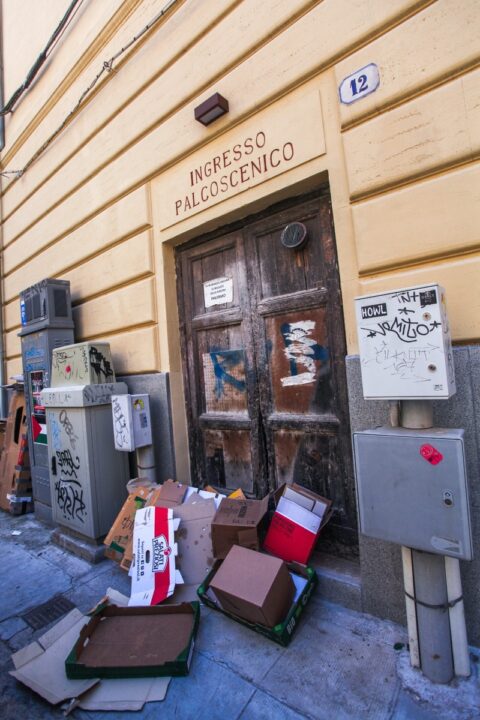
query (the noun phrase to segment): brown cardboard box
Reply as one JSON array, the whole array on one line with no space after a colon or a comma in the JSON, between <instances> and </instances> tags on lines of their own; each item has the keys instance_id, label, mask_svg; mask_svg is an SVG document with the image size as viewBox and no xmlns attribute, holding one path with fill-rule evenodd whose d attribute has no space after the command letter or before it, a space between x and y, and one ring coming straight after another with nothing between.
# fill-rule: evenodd
<instances>
[{"instance_id":1,"label":"brown cardboard box","mask_svg":"<svg viewBox=\"0 0 480 720\"><path fill-rule=\"evenodd\" d=\"M233 545L238 545L255 550L260 549L259 528L268 508L269 499L267 495L263 500L252 500L224 499L217 511L212 523L212 542L214 557L218 559L224 559Z\"/></svg>"},{"instance_id":2,"label":"brown cardboard box","mask_svg":"<svg viewBox=\"0 0 480 720\"><path fill-rule=\"evenodd\" d=\"M29 460L25 414L25 400L23 390L16 387L11 394L9 404L9 411L6 425L4 445L0 461L0 507L5 510L12 511L12 504L7 496L16 492L17 466L22 465L21 469L29 468ZM17 510L22 506L18 505Z\"/></svg>"},{"instance_id":3,"label":"brown cardboard box","mask_svg":"<svg viewBox=\"0 0 480 720\"><path fill-rule=\"evenodd\" d=\"M104 541L106 546L105 555L111 559L120 562L132 537L135 514L138 509L144 506L151 493L151 489L147 487L137 487L128 496Z\"/></svg>"},{"instance_id":4,"label":"brown cardboard box","mask_svg":"<svg viewBox=\"0 0 480 720\"><path fill-rule=\"evenodd\" d=\"M172 508L181 505L184 499L188 486L169 479L164 482L155 492L155 495L147 502L158 507L163 507Z\"/></svg>"},{"instance_id":5,"label":"brown cardboard box","mask_svg":"<svg viewBox=\"0 0 480 720\"><path fill-rule=\"evenodd\" d=\"M292 604L295 592L295 586L285 563L280 559L238 546L233 546L210 582L210 588L223 609L228 612L253 623L273 627L285 618Z\"/></svg>"}]
</instances>

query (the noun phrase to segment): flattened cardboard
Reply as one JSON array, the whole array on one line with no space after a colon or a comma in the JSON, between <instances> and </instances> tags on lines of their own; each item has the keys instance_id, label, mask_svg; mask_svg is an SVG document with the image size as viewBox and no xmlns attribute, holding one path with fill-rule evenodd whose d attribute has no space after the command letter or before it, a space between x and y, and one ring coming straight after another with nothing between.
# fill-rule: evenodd
<instances>
[{"instance_id":1,"label":"flattened cardboard","mask_svg":"<svg viewBox=\"0 0 480 720\"><path fill-rule=\"evenodd\" d=\"M176 588L173 598L175 602L197 599L197 588L212 567L214 562L211 538L211 524L216 511L214 499L206 500L193 494L189 501L173 509L173 518L180 518L180 525L175 537L178 548L177 564L185 583Z\"/></svg>"},{"instance_id":2,"label":"flattened cardboard","mask_svg":"<svg viewBox=\"0 0 480 720\"><path fill-rule=\"evenodd\" d=\"M295 593L295 587L285 563L277 558L270 556L239 546L233 546L227 556L210 582L210 586L223 609L252 623L256 623L269 627L273 627L284 619L290 609Z\"/></svg>"},{"instance_id":3,"label":"flattened cardboard","mask_svg":"<svg viewBox=\"0 0 480 720\"><path fill-rule=\"evenodd\" d=\"M69 713L75 706L85 710L96 711L139 711L144 707L145 703L163 701L166 696L171 677L153 677L151 678L134 678L112 679L103 680L87 691L79 698L69 705ZM75 679L76 683L81 682Z\"/></svg>"},{"instance_id":4,"label":"flattened cardboard","mask_svg":"<svg viewBox=\"0 0 480 720\"><path fill-rule=\"evenodd\" d=\"M52 704L56 704L68 699L79 695L95 685L99 680L93 679L78 681L69 680L65 675L64 664L65 658L73 643L88 620L79 610L74 609L47 633L38 640L17 652L12 657L15 668L10 674Z\"/></svg>"},{"instance_id":5,"label":"flattened cardboard","mask_svg":"<svg viewBox=\"0 0 480 720\"><path fill-rule=\"evenodd\" d=\"M67 679L65 673L64 659L83 626L89 621L75 608L37 641L20 650L11 657L17 670L10 672L13 676L53 704L72 699L67 705L69 713L75 706L87 710L141 710L146 702L161 701L165 698L171 677L151 678L137 678L120 681L92 679L74 680ZM129 598L109 587L106 594L118 604L126 606ZM38 662L32 662L38 657Z\"/></svg>"},{"instance_id":6,"label":"flattened cardboard","mask_svg":"<svg viewBox=\"0 0 480 720\"><path fill-rule=\"evenodd\" d=\"M254 550L260 549L261 542L259 535L261 523L268 509L268 496L260 500L251 500L225 499L218 510L212 523L212 542L214 557L218 559L225 559L231 547L237 545Z\"/></svg>"},{"instance_id":7,"label":"flattened cardboard","mask_svg":"<svg viewBox=\"0 0 480 720\"><path fill-rule=\"evenodd\" d=\"M179 524L179 520L173 518L172 510L168 508L146 507L136 511L133 534L133 544L134 552L131 571L132 583L132 588L129 606L144 606L155 605L172 595L176 584L184 581L175 566L175 559L178 549L174 539L174 533Z\"/></svg>"},{"instance_id":8,"label":"flattened cardboard","mask_svg":"<svg viewBox=\"0 0 480 720\"><path fill-rule=\"evenodd\" d=\"M249 622L224 610L219 605L210 590L210 583L223 561L216 561L215 565L198 589L198 594L203 604L219 612L284 647L288 646L298 626L304 610L318 582L318 578L313 568L295 563L286 564L297 588L296 578L302 580L303 587L296 594L290 610L284 619L273 628L269 628L261 624Z\"/></svg>"},{"instance_id":9,"label":"flattened cardboard","mask_svg":"<svg viewBox=\"0 0 480 720\"><path fill-rule=\"evenodd\" d=\"M290 486L283 485L275 494L277 506L268 529L263 548L268 552L288 562L307 563L313 551L320 532L331 517L331 501L298 485L294 484Z\"/></svg>"},{"instance_id":10,"label":"flattened cardboard","mask_svg":"<svg viewBox=\"0 0 480 720\"><path fill-rule=\"evenodd\" d=\"M147 677L188 674L199 617L199 602L168 606L125 608L109 605L99 609L82 631L65 662L66 677L76 679L92 677L112 678Z\"/></svg>"}]
</instances>

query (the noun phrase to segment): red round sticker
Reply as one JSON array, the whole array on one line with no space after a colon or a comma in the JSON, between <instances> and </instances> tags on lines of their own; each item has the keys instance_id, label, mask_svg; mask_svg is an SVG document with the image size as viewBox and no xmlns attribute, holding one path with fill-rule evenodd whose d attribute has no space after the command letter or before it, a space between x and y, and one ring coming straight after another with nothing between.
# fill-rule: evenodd
<instances>
[{"instance_id":1,"label":"red round sticker","mask_svg":"<svg viewBox=\"0 0 480 720\"><path fill-rule=\"evenodd\" d=\"M436 465L443 460L443 455L430 444L423 444L420 448L420 453L424 459L428 461L431 465Z\"/></svg>"}]
</instances>

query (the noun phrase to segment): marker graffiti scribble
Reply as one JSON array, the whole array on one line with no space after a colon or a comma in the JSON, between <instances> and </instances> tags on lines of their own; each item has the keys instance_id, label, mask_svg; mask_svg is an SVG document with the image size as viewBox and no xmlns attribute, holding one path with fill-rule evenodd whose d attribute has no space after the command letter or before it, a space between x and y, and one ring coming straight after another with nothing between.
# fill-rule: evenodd
<instances>
[{"instance_id":1,"label":"marker graffiti scribble","mask_svg":"<svg viewBox=\"0 0 480 720\"><path fill-rule=\"evenodd\" d=\"M59 508L65 517L72 520L78 520L83 523L87 514L86 509L86 505L84 501L84 492L79 482L75 480L57 480L55 484L56 502Z\"/></svg>"},{"instance_id":2,"label":"marker graffiti scribble","mask_svg":"<svg viewBox=\"0 0 480 720\"><path fill-rule=\"evenodd\" d=\"M427 336L441 324L436 321L428 323L423 323L413 320L408 317L395 318L391 321L385 321L377 323L375 327L361 328L364 331L368 333L366 337L373 338L379 335L385 337L390 333L394 334L401 341L407 343L413 343L417 342L419 338Z\"/></svg>"},{"instance_id":3,"label":"marker graffiti scribble","mask_svg":"<svg viewBox=\"0 0 480 720\"><path fill-rule=\"evenodd\" d=\"M114 375L111 363L105 357L95 346L90 346L89 352L90 364L97 377L97 381L106 383L114 380Z\"/></svg>"},{"instance_id":4,"label":"marker graffiti scribble","mask_svg":"<svg viewBox=\"0 0 480 720\"><path fill-rule=\"evenodd\" d=\"M112 407L115 442L115 446L120 449L126 447L128 448L130 444L130 435L123 409L117 398L112 398Z\"/></svg>"},{"instance_id":5,"label":"marker graffiti scribble","mask_svg":"<svg viewBox=\"0 0 480 720\"><path fill-rule=\"evenodd\" d=\"M77 479L77 472L80 468L80 460L78 456L76 456L75 461L72 456L71 451L67 449L67 450L56 451L56 455L59 468L62 475L68 478L72 478Z\"/></svg>"},{"instance_id":6,"label":"marker graffiti scribble","mask_svg":"<svg viewBox=\"0 0 480 720\"><path fill-rule=\"evenodd\" d=\"M59 421L63 429L69 440L71 448L75 451L76 441L80 438L75 434L73 426L69 418L66 410L62 410L59 415Z\"/></svg>"}]
</instances>

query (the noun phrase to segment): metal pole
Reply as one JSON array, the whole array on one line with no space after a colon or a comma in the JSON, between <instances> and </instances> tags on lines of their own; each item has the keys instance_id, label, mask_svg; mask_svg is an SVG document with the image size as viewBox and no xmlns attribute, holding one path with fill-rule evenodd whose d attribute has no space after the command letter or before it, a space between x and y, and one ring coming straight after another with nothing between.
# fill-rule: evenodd
<instances>
[{"instance_id":1,"label":"metal pole","mask_svg":"<svg viewBox=\"0 0 480 720\"><path fill-rule=\"evenodd\" d=\"M422 672L433 682L442 683L449 683L454 674L449 614L447 606L448 598L446 580L444 556L412 550L413 569L415 588L417 619L419 634L419 646Z\"/></svg>"},{"instance_id":2,"label":"metal pole","mask_svg":"<svg viewBox=\"0 0 480 720\"><path fill-rule=\"evenodd\" d=\"M154 452L153 444L143 447L137 448L136 453L137 467L138 477L146 479L154 483L156 482L156 472Z\"/></svg>"},{"instance_id":3,"label":"metal pole","mask_svg":"<svg viewBox=\"0 0 480 720\"><path fill-rule=\"evenodd\" d=\"M410 641L410 654L412 666L417 667L419 661L422 672L433 682L448 683L454 676L453 657L450 624L450 618L447 605L449 596L445 568L445 560L443 556L402 547L408 628ZM400 426L411 429L426 429L433 427L433 405L430 401L416 400L400 402Z\"/></svg>"}]
</instances>

